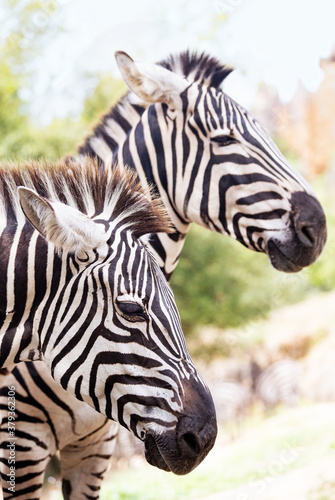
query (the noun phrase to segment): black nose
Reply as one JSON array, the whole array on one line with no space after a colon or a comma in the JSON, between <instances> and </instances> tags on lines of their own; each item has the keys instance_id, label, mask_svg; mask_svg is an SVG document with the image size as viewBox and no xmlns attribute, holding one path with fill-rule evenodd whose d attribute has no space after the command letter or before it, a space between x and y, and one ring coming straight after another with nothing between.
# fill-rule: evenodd
<instances>
[{"instance_id":1,"label":"black nose","mask_svg":"<svg viewBox=\"0 0 335 500\"><path fill-rule=\"evenodd\" d=\"M297 236L302 245L307 249L311 249L313 248L317 251L321 252L326 240L326 220L324 212L320 204L316 198L304 192L298 192L293 194L291 199L293 224Z\"/></svg>"},{"instance_id":2,"label":"black nose","mask_svg":"<svg viewBox=\"0 0 335 500\"><path fill-rule=\"evenodd\" d=\"M203 460L214 445L217 433L217 426L214 406L211 401L209 407L206 417L188 416L183 416L179 419L175 430L169 430L164 433L157 434L150 432L146 435L145 444L145 455L149 464L156 466L165 471L171 471L178 475L183 475L192 471Z\"/></svg>"},{"instance_id":3,"label":"black nose","mask_svg":"<svg viewBox=\"0 0 335 500\"><path fill-rule=\"evenodd\" d=\"M192 432L186 432L180 436L179 437L178 443L181 450L184 455L191 457L195 457L200 453L201 449L201 443L199 437L196 433Z\"/></svg>"},{"instance_id":4,"label":"black nose","mask_svg":"<svg viewBox=\"0 0 335 500\"><path fill-rule=\"evenodd\" d=\"M182 456L186 459L196 460L200 462L207 454L213 446L214 444L217 432L217 426L215 414L208 412L208 420L200 419L196 422L194 418L186 417L182 417L179 422L177 429L178 436L177 439L177 443Z\"/></svg>"},{"instance_id":5,"label":"black nose","mask_svg":"<svg viewBox=\"0 0 335 500\"><path fill-rule=\"evenodd\" d=\"M295 223L295 227L297 234L298 237L302 244L306 246L307 247L313 247L315 243L317 240L317 228L313 225L311 223L307 223L303 221L301 222L297 222Z\"/></svg>"}]
</instances>

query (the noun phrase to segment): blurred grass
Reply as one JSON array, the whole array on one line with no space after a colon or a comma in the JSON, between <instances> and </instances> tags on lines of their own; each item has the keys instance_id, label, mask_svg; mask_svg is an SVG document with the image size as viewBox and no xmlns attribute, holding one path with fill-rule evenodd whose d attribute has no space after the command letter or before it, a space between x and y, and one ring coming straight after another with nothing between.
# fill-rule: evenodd
<instances>
[{"instance_id":1,"label":"blurred grass","mask_svg":"<svg viewBox=\"0 0 335 500\"><path fill-rule=\"evenodd\" d=\"M323 484L318 488L310 492L307 499L305 500L334 500L335 498L335 482L326 482Z\"/></svg>"},{"instance_id":2,"label":"blurred grass","mask_svg":"<svg viewBox=\"0 0 335 500\"><path fill-rule=\"evenodd\" d=\"M220 491L224 491L250 484L250 491L254 493L261 486L279 479L280 475L318 461L335 453L335 405L326 403L315 405L302 405L294 409L280 408L272 415L264 418L262 413L255 411L245 422L240 430L240 439L231 442L226 432L221 429L215 447L201 465L187 476L180 477L161 471L142 462L135 468L131 468L121 471L113 470L103 484L100 496L100 500L194 500ZM320 484L320 489L313 490L307 500L329 500L335 497L327 496L335 485Z\"/></svg>"},{"instance_id":3,"label":"blurred grass","mask_svg":"<svg viewBox=\"0 0 335 500\"><path fill-rule=\"evenodd\" d=\"M229 444L227 437L222 430L217 444L204 462L192 473L183 477L174 476L146 466L142 468L121 473L112 473L110 480L105 482L101 496L101 500L167 500L196 499L220 491L231 489L247 483L298 468L334 453L335 439L335 430L334 425L335 405L302 406L294 409L278 409L276 414L264 420L257 412L246 422L242 438L234 443ZM128 481L131 473L131 485Z\"/></svg>"}]
</instances>

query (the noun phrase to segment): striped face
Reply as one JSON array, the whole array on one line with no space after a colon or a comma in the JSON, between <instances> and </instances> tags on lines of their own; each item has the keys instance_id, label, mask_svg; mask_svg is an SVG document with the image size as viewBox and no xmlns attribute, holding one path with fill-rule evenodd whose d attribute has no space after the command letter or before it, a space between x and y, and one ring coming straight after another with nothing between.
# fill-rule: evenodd
<instances>
[{"instance_id":1,"label":"striped face","mask_svg":"<svg viewBox=\"0 0 335 500\"><path fill-rule=\"evenodd\" d=\"M280 271L295 272L313 263L321 252L326 240L325 215L310 187L286 161L268 134L253 116L226 95L220 88L220 83L232 71L206 55L196 56L187 52L170 58L158 65L135 62L125 53L120 52L115 55L123 77L131 91L103 120L79 151L83 154L96 155L105 162L115 158L135 168L142 182L152 183L161 196L176 229L173 236L155 236L152 244L166 275L171 275L178 262L178 258L190 223L195 222L207 228L232 237L250 249L266 253L274 267Z\"/></svg>"},{"instance_id":2,"label":"striped face","mask_svg":"<svg viewBox=\"0 0 335 500\"><path fill-rule=\"evenodd\" d=\"M48 253L39 257L40 267L45 261L47 276L34 285L41 295L42 286L46 286L44 296L35 313L34 328L38 334L39 359L43 359L55 381L77 398L86 402L110 419L117 421L145 442L147 458L151 464L181 475L191 471L207 454L214 444L217 430L214 405L208 389L195 368L187 351L178 313L172 292L160 268L142 240L145 228L158 231L168 226L167 220L159 221L161 214L157 199L155 204L140 191L127 206L125 199L128 190L124 187L118 190L113 188L109 208L91 219L74 208L42 197L30 189L19 188L21 205L27 218L48 242ZM30 359L36 359L32 349L27 349ZM136 222L136 216L144 219L142 223ZM120 204L127 207L122 211L118 210Z\"/></svg>"},{"instance_id":3,"label":"striped face","mask_svg":"<svg viewBox=\"0 0 335 500\"><path fill-rule=\"evenodd\" d=\"M185 90L183 101L190 103L186 112L185 139L191 153L192 144L196 144L197 153L194 160L199 163L198 174L194 177L194 169L185 168L185 177L189 173L188 185L193 187L188 190L188 196L182 200L185 219L195 221L204 226L221 233L229 235L250 249L267 253L273 266L279 270L289 272L295 272L312 263L320 255L326 240L326 229L324 213L307 182L295 171L289 165L265 130L254 117L220 90L202 85L194 84Z\"/></svg>"},{"instance_id":4,"label":"striped face","mask_svg":"<svg viewBox=\"0 0 335 500\"><path fill-rule=\"evenodd\" d=\"M72 274L71 278L65 281L54 304L58 310L55 325L57 335L49 336L49 332L42 332L44 359L50 366L53 376L65 389L75 393L78 399L84 399L100 412L130 428L140 436L139 421L131 422L131 414L140 418L147 397L160 394L161 404L150 410L159 417L161 405L170 412L168 419L174 425L178 414L183 408L180 392L183 380L198 376L187 352L172 292L159 268L140 240L136 240L129 231L117 229L107 241L108 253L101 256L97 252L92 260L83 264L74 257L68 257L66 275Z\"/></svg>"},{"instance_id":5,"label":"striped face","mask_svg":"<svg viewBox=\"0 0 335 500\"><path fill-rule=\"evenodd\" d=\"M53 378L79 399L83 400L108 417L119 422L147 444L147 461L164 469L180 473L187 473L200 462L213 444L216 431L214 406L208 390L195 368L188 354L172 292L158 265L141 242L133 238L130 231L117 230L107 242L111 249L106 257L101 258L97 255L93 262L83 266L74 261L69 260L67 274L72 269L79 269L64 286L56 300L58 312L53 331L58 333L44 343L43 359L50 367ZM187 451L180 456L179 442L182 436ZM195 454L192 442L195 436L195 443L202 443ZM165 459L164 449L170 449ZM191 415L186 421L183 415Z\"/></svg>"}]
</instances>

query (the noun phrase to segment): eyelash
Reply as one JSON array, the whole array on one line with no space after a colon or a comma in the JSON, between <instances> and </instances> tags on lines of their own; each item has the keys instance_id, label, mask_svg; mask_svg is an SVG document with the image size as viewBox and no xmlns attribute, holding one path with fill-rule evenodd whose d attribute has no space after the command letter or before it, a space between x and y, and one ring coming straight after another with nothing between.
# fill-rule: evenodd
<instances>
[{"instance_id":1,"label":"eyelash","mask_svg":"<svg viewBox=\"0 0 335 500\"><path fill-rule=\"evenodd\" d=\"M222 146L227 146L231 144L236 143L237 141L236 139L230 136L224 135L220 136L217 136L212 138L211 140L216 143Z\"/></svg>"},{"instance_id":2,"label":"eyelash","mask_svg":"<svg viewBox=\"0 0 335 500\"><path fill-rule=\"evenodd\" d=\"M122 316L126 318L128 320L133 322L144 321L147 319L147 315L144 308L139 304L135 302L128 301L128 302L117 301L117 305L120 312Z\"/></svg>"}]
</instances>

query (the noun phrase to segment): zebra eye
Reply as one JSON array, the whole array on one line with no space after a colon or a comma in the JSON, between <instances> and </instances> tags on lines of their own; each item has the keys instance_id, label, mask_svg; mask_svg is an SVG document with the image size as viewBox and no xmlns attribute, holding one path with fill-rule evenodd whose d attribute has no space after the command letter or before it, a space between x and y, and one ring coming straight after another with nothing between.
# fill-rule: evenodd
<instances>
[{"instance_id":1,"label":"zebra eye","mask_svg":"<svg viewBox=\"0 0 335 500\"><path fill-rule=\"evenodd\" d=\"M230 136L224 135L219 135L221 136L216 136L211 138L212 142L214 142L220 145L221 146L227 146L234 143L238 142L236 139Z\"/></svg>"},{"instance_id":2,"label":"zebra eye","mask_svg":"<svg viewBox=\"0 0 335 500\"><path fill-rule=\"evenodd\" d=\"M117 305L121 313L127 320L135 322L140 321L144 321L147 319L147 315L144 309L141 305L136 302L124 301L117 301Z\"/></svg>"}]
</instances>

